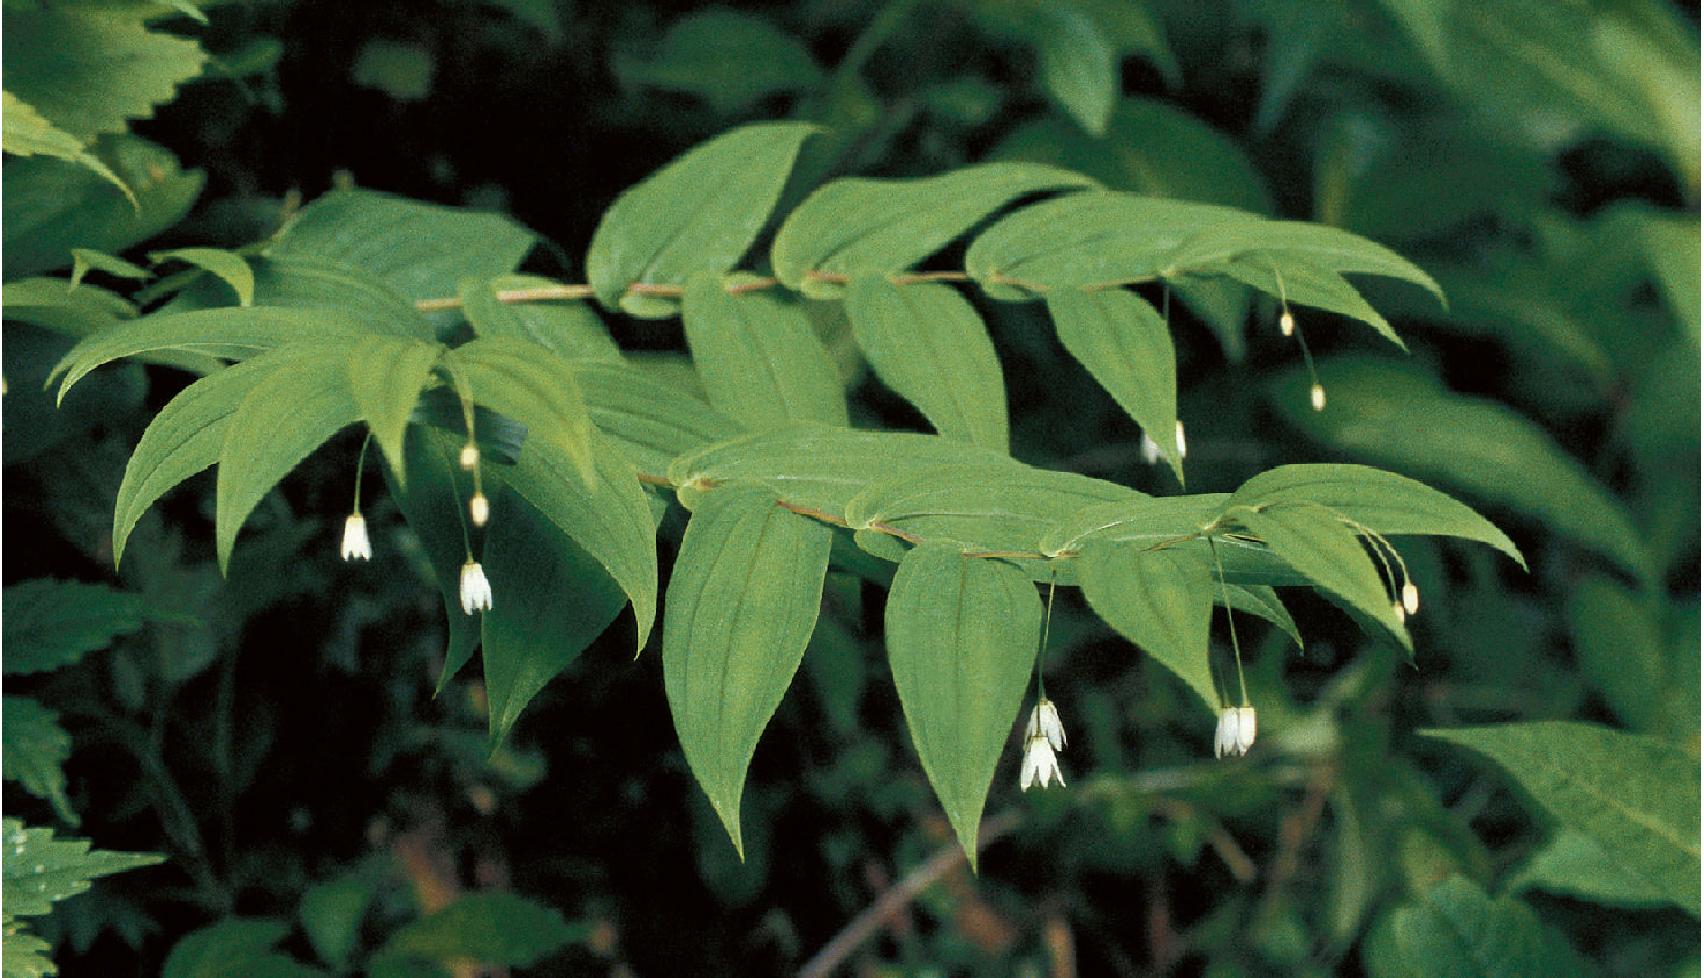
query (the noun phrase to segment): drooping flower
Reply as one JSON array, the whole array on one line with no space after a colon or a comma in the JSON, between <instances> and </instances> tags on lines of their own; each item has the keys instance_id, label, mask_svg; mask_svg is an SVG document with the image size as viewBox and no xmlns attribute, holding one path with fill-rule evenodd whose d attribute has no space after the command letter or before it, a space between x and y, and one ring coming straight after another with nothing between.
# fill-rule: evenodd
<instances>
[{"instance_id":1,"label":"drooping flower","mask_svg":"<svg viewBox=\"0 0 1704 978\"><path fill-rule=\"evenodd\" d=\"M492 606L492 590L483 570L481 564L470 559L461 567L459 595L461 607L465 614L471 615L478 611L489 611Z\"/></svg>"},{"instance_id":2,"label":"drooping flower","mask_svg":"<svg viewBox=\"0 0 1704 978\"><path fill-rule=\"evenodd\" d=\"M364 517L359 513L353 513L346 518L341 547L342 560L348 561L353 559L370 560L372 551Z\"/></svg>"},{"instance_id":3,"label":"drooping flower","mask_svg":"<svg viewBox=\"0 0 1704 978\"><path fill-rule=\"evenodd\" d=\"M1038 734L1027 739L1020 777L1020 788L1025 791L1037 786L1045 788L1056 782L1062 787L1066 784L1053 747L1046 736Z\"/></svg>"},{"instance_id":4,"label":"drooping flower","mask_svg":"<svg viewBox=\"0 0 1704 978\"><path fill-rule=\"evenodd\" d=\"M471 521L475 527L484 527L490 519L490 507L488 499L482 492L476 492L469 500L469 512Z\"/></svg>"},{"instance_id":5,"label":"drooping flower","mask_svg":"<svg viewBox=\"0 0 1704 978\"><path fill-rule=\"evenodd\" d=\"M1181 461L1186 456L1186 445L1184 425L1183 420L1178 420L1176 424L1175 441L1178 459Z\"/></svg>"},{"instance_id":6,"label":"drooping flower","mask_svg":"<svg viewBox=\"0 0 1704 978\"><path fill-rule=\"evenodd\" d=\"M1326 405L1326 393L1324 388L1319 382L1312 385L1310 393L1310 402L1313 410L1317 412L1323 411Z\"/></svg>"},{"instance_id":7,"label":"drooping flower","mask_svg":"<svg viewBox=\"0 0 1704 978\"><path fill-rule=\"evenodd\" d=\"M1225 708L1221 710L1215 737L1215 757L1222 757L1226 755L1239 756L1245 755L1255 740L1257 728L1257 713L1253 707L1244 706L1236 708Z\"/></svg>"},{"instance_id":8,"label":"drooping flower","mask_svg":"<svg viewBox=\"0 0 1704 978\"><path fill-rule=\"evenodd\" d=\"M1292 336L1295 330L1295 320L1293 315L1287 308L1281 315L1279 322L1281 333L1284 337L1288 337Z\"/></svg>"},{"instance_id":9,"label":"drooping flower","mask_svg":"<svg viewBox=\"0 0 1704 978\"><path fill-rule=\"evenodd\" d=\"M1068 741L1056 707L1050 699L1042 698L1033 709L1026 727L1026 738L1031 739L1038 737L1044 737L1055 751L1064 750Z\"/></svg>"},{"instance_id":10,"label":"drooping flower","mask_svg":"<svg viewBox=\"0 0 1704 978\"><path fill-rule=\"evenodd\" d=\"M1409 615L1417 614L1420 606L1420 599L1418 587L1412 581L1404 583L1401 596L1401 605Z\"/></svg>"},{"instance_id":11,"label":"drooping flower","mask_svg":"<svg viewBox=\"0 0 1704 978\"><path fill-rule=\"evenodd\" d=\"M480 458L480 452L475 442L469 441L460 450L458 461L461 468L470 471L478 465Z\"/></svg>"},{"instance_id":12,"label":"drooping flower","mask_svg":"<svg viewBox=\"0 0 1704 978\"><path fill-rule=\"evenodd\" d=\"M1142 433L1140 445L1140 454L1143 461L1150 465L1155 464L1159 461L1161 454L1158 444L1145 432Z\"/></svg>"}]
</instances>

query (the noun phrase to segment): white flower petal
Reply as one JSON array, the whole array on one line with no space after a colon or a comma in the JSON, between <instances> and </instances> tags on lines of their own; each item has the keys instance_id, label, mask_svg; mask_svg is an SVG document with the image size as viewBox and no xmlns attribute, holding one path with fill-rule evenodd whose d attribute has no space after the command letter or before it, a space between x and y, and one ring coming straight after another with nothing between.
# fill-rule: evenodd
<instances>
[{"instance_id":1,"label":"white flower petal","mask_svg":"<svg viewBox=\"0 0 1704 978\"><path fill-rule=\"evenodd\" d=\"M354 513L347 518L342 539L341 554L343 560L348 561L354 559L371 560L371 546L364 518L360 513Z\"/></svg>"}]
</instances>

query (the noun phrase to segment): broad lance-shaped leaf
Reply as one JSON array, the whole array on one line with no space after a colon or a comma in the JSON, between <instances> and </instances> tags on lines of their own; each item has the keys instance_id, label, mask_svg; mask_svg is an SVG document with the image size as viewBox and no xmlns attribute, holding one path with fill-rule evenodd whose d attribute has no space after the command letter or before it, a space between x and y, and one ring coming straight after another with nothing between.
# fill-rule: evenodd
<instances>
[{"instance_id":1,"label":"broad lance-shaped leaf","mask_svg":"<svg viewBox=\"0 0 1704 978\"><path fill-rule=\"evenodd\" d=\"M560 300L505 302L497 298L500 292L542 291L559 287L560 283L536 276L506 275L490 279L468 279L461 282L458 291L463 313L477 336L507 336L529 340L565 357L620 362L620 351L599 316L583 301Z\"/></svg>"},{"instance_id":2,"label":"broad lance-shaped leaf","mask_svg":"<svg viewBox=\"0 0 1704 978\"><path fill-rule=\"evenodd\" d=\"M769 255L777 277L789 287L826 299L840 294L837 285L810 278L811 273L846 276L902 272L937 251L990 214L1015 199L1040 192L1094 186L1090 178L1052 166L1006 162L972 166L935 177L901 180L851 178L836 180L818 189L787 217L777 235Z\"/></svg>"},{"instance_id":3,"label":"broad lance-shaped leaf","mask_svg":"<svg viewBox=\"0 0 1704 978\"><path fill-rule=\"evenodd\" d=\"M120 565L130 535L139 520L156 501L185 480L213 465L219 459L229 418L253 388L282 364L300 357L303 348L287 346L210 374L182 390L152 419L129 459L116 497L113 531L114 564Z\"/></svg>"},{"instance_id":4,"label":"broad lance-shaped leaf","mask_svg":"<svg viewBox=\"0 0 1704 978\"><path fill-rule=\"evenodd\" d=\"M1613 857L1592 837L1573 829L1561 828L1505 882L1506 890L1514 893L1538 889L1617 906L1648 907L1667 903L1660 888Z\"/></svg>"},{"instance_id":5,"label":"broad lance-shaped leaf","mask_svg":"<svg viewBox=\"0 0 1704 978\"><path fill-rule=\"evenodd\" d=\"M462 959L500 966L526 968L542 960L578 937L583 937L583 930L568 923L558 911L504 890L466 893L437 911L411 921L398 928L373 957L374 961L414 958L434 962ZM417 965L385 972L389 974L434 974L440 969Z\"/></svg>"},{"instance_id":6,"label":"broad lance-shaped leaf","mask_svg":"<svg viewBox=\"0 0 1704 978\"><path fill-rule=\"evenodd\" d=\"M1007 463L942 466L876 480L846 504L844 519L855 531L876 523L932 541L956 543L965 549L1037 552L1042 535L1059 521L1094 503L1143 501L1145 495L1120 485L1074 473L1058 472Z\"/></svg>"},{"instance_id":7,"label":"broad lance-shaped leaf","mask_svg":"<svg viewBox=\"0 0 1704 978\"><path fill-rule=\"evenodd\" d=\"M575 369L593 424L616 443L640 471L660 476L668 471L671 461L684 454L733 437L740 432L739 425L689 393L626 365L577 359Z\"/></svg>"},{"instance_id":8,"label":"broad lance-shaped leaf","mask_svg":"<svg viewBox=\"0 0 1704 978\"><path fill-rule=\"evenodd\" d=\"M693 363L712 405L748 428L775 428L803 420L843 426L849 423L839 373L796 298L765 291L731 294L719 274L701 273L690 278L683 301L682 320Z\"/></svg>"},{"instance_id":9,"label":"broad lance-shaped leaf","mask_svg":"<svg viewBox=\"0 0 1704 978\"><path fill-rule=\"evenodd\" d=\"M1641 574L1649 573L1650 556L1639 532L1619 502L1537 425L1502 404L1450 393L1422 371L1398 361L1357 357L1318 361L1318 372L1331 400L1327 411L1315 412L1308 407L1308 376L1298 369L1275 381L1269 392L1274 405L1289 421L1309 434L1352 455L1465 491L1471 498L1506 506L1544 521L1558 533Z\"/></svg>"},{"instance_id":10,"label":"broad lance-shaped leaf","mask_svg":"<svg viewBox=\"0 0 1704 978\"><path fill-rule=\"evenodd\" d=\"M1344 601L1352 608L1381 625L1408 650L1412 648L1411 640L1393 605L1393 596L1386 590L1385 581L1361 539L1332 511L1314 504L1282 503L1260 508L1236 508L1230 511L1237 521L1267 544L1271 551L1318 586Z\"/></svg>"},{"instance_id":11,"label":"broad lance-shaped leaf","mask_svg":"<svg viewBox=\"0 0 1704 978\"><path fill-rule=\"evenodd\" d=\"M301 355L280 364L251 388L226 423L218 464L216 491L216 553L222 570L227 569L238 531L256 504L292 469L339 430L358 421L361 413L350 391L345 348L336 345L303 349Z\"/></svg>"},{"instance_id":12,"label":"broad lance-shaped leaf","mask_svg":"<svg viewBox=\"0 0 1704 978\"><path fill-rule=\"evenodd\" d=\"M319 972L311 971L274 948L289 935L291 928L286 922L272 918L229 917L190 932L179 940L167 957L161 972L161 978L218 978L225 975L239 974L277 978L318 978Z\"/></svg>"},{"instance_id":13,"label":"broad lance-shaped leaf","mask_svg":"<svg viewBox=\"0 0 1704 978\"><path fill-rule=\"evenodd\" d=\"M1525 560L1507 535L1469 507L1417 480L1372 467L1352 464L1298 464L1280 466L1254 476L1237 489L1229 503L1245 505L1285 502L1307 502L1325 506L1383 535L1421 535L1452 536L1476 541L1495 547L1525 567Z\"/></svg>"},{"instance_id":14,"label":"broad lance-shaped leaf","mask_svg":"<svg viewBox=\"0 0 1704 978\"><path fill-rule=\"evenodd\" d=\"M409 301L372 272L332 259L302 256L272 255L248 260L253 276L253 306L325 310L361 324L364 332L432 340L436 337L431 323ZM169 314L230 307L231 289L217 280L203 275L180 288L158 314ZM154 287L162 288L174 278L168 277ZM153 298L146 289L139 297Z\"/></svg>"},{"instance_id":15,"label":"broad lance-shaped leaf","mask_svg":"<svg viewBox=\"0 0 1704 978\"><path fill-rule=\"evenodd\" d=\"M448 352L445 361L451 372L466 380L475 401L528 427L528 438L560 452L573 461L582 480L589 483L597 477L590 443L592 426L571 362L530 342L507 336L479 338Z\"/></svg>"},{"instance_id":16,"label":"broad lance-shaped leaf","mask_svg":"<svg viewBox=\"0 0 1704 978\"><path fill-rule=\"evenodd\" d=\"M1036 586L1023 571L999 560L966 557L955 547L925 544L910 551L901 562L887 599L885 627L890 666L912 740L924 769L973 868L976 863L978 829L989 789L1003 750L1012 737L1036 655L1043 609Z\"/></svg>"},{"instance_id":17,"label":"broad lance-shaped leaf","mask_svg":"<svg viewBox=\"0 0 1704 978\"><path fill-rule=\"evenodd\" d=\"M1105 132L1120 83L1119 62L1110 41L1089 13L1068 4L1042 6L1036 9L1038 54L1041 80L1049 96L1085 129L1097 135Z\"/></svg>"},{"instance_id":18,"label":"broad lance-shaped leaf","mask_svg":"<svg viewBox=\"0 0 1704 978\"><path fill-rule=\"evenodd\" d=\"M116 637L140 630L144 620L144 609L139 597L102 584L36 578L5 587L0 604L0 646L3 650L4 673L11 675L38 673L77 663L87 653L108 647Z\"/></svg>"},{"instance_id":19,"label":"broad lance-shaped leaf","mask_svg":"<svg viewBox=\"0 0 1704 978\"><path fill-rule=\"evenodd\" d=\"M1041 550L1051 556L1076 550L1092 539L1120 543L1155 544L1199 535L1219 517L1230 497L1226 492L1164 497L1148 497L1088 505L1061 521L1042 537Z\"/></svg>"},{"instance_id":20,"label":"broad lance-shaped leaf","mask_svg":"<svg viewBox=\"0 0 1704 978\"><path fill-rule=\"evenodd\" d=\"M364 271L410 302L444 296L465 278L490 278L512 272L538 240L534 234L504 215L438 205L367 190L357 189L329 192L300 210L267 249L267 255L332 261Z\"/></svg>"},{"instance_id":21,"label":"broad lance-shaped leaf","mask_svg":"<svg viewBox=\"0 0 1704 978\"><path fill-rule=\"evenodd\" d=\"M150 260L157 264L173 261L180 261L197 267L215 276L229 286L236 295L241 306L253 305L256 290L254 273L248 262L242 255L222 249L198 247L177 249L151 253Z\"/></svg>"},{"instance_id":22,"label":"broad lance-shaped leaf","mask_svg":"<svg viewBox=\"0 0 1704 978\"><path fill-rule=\"evenodd\" d=\"M1698 915L1700 908L1700 860L1699 769L1696 759L1677 747L1652 738L1581 723L1537 722L1424 731L1425 735L1467 748L1494 761L1562 826L1585 835L1632 874L1648 882L1660 896Z\"/></svg>"},{"instance_id":23,"label":"broad lance-shaped leaf","mask_svg":"<svg viewBox=\"0 0 1704 978\"><path fill-rule=\"evenodd\" d=\"M71 349L49 374L49 382L63 376L58 395L61 402L70 388L95 368L119 358L161 351L193 352L237 361L289 343L351 343L357 338L372 333L362 322L330 310L263 308L218 309L153 315L112 326L88 337Z\"/></svg>"},{"instance_id":24,"label":"broad lance-shaped leaf","mask_svg":"<svg viewBox=\"0 0 1704 978\"><path fill-rule=\"evenodd\" d=\"M1109 289L1087 292L1076 289L1062 289L1048 293L1047 305L1061 343L1117 401L1127 414L1139 424L1164 455L1181 484L1184 478L1176 431L1177 424L1175 355L1170 330L1165 320L1146 300L1125 289Z\"/></svg>"},{"instance_id":25,"label":"broad lance-shaped leaf","mask_svg":"<svg viewBox=\"0 0 1704 978\"><path fill-rule=\"evenodd\" d=\"M978 313L960 293L949 286L935 283L896 285L879 276L856 278L849 289L845 306L856 342L881 380L916 406L941 434L1002 452L1007 449L1009 436L1004 382L995 348Z\"/></svg>"},{"instance_id":26,"label":"broad lance-shaped leaf","mask_svg":"<svg viewBox=\"0 0 1704 978\"><path fill-rule=\"evenodd\" d=\"M58 722L58 715L35 700L23 697L6 696L0 716L0 755L3 759L5 779L16 781L31 795L48 801L61 820L74 827L79 823L67 797L63 764L71 756L72 740Z\"/></svg>"},{"instance_id":27,"label":"broad lance-shaped leaf","mask_svg":"<svg viewBox=\"0 0 1704 978\"><path fill-rule=\"evenodd\" d=\"M758 235L778 199L803 141L818 128L808 123L760 123L740 127L697 146L627 191L605 212L595 232L586 257L587 274L599 300L610 309L619 306L635 316L664 317L675 314L676 302L628 291L632 285L683 285L692 272L724 272L734 267Z\"/></svg>"},{"instance_id":28,"label":"broad lance-shaped leaf","mask_svg":"<svg viewBox=\"0 0 1704 978\"><path fill-rule=\"evenodd\" d=\"M1196 230L1227 222L1259 225L1261 218L1233 208L1124 193L1092 192L1069 195L1014 211L993 224L973 241L965 257L965 268L994 298L1027 299L1034 294L1025 285L1053 289L1157 278L1166 257Z\"/></svg>"},{"instance_id":29,"label":"broad lance-shaped leaf","mask_svg":"<svg viewBox=\"0 0 1704 978\"><path fill-rule=\"evenodd\" d=\"M492 519L481 556L488 578L501 588L501 600L480 616L483 673L489 704L490 739L493 747L503 740L531 699L616 619L628 598L595 558L514 492L502 492L494 497Z\"/></svg>"},{"instance_id":30,"label":"broad lance-shaped leaf","mask_svg":"<svg viewBox=\"0 0 1704 978\"><path fill-rule=\"evenodd\" d=\"M77 164L108 181L136 206L140 206L130 188L96 155L80 139L55 126L32 107L9 91L2 91L0 95L4 110L0 117L0 148L7 154L18 156L49 156Z\"/></svg>"},{"instance_id":31,"label":"broad lance-shaped leaf","mask_svg":"<svg viewBox=\"0 0 1704 978\"><path fill-rule=\"evenodd\" d=\"M637 628L636 652L645 645L655 616L658 584L655 526L647 497L627 460L595 436L592 444L596 478L582 483L568 459L543 444L526 443L514 467L492 467L491 475L506 482L551 523L594 558L632 599ZM502 583L489 573L495 589Z\"/></svg>"},{"instance_id":32,"label":"broad lance-shaped leaf","mask_svg":"<svg viewBox=\"0 0 1704 978\"><path fill-rule=\"evenodd\" d=\"M400 480L406 473L403 443L407 428L423 389L431 379L435 368L446 350L441 344L375 335L359 341L349 352L347 368L349 388L364 420L378 445Z\"/></svg>"},{"instance_id":33,"label":"broad lance-shaped leaf","mask_svg":"<svg viewBox=\"0 0 1704 978\"><path fill-rule=\"evenodd\" d=\"M1219 594L1211 565L1199 554L1170 548L1149 550L1130 545L1094 543L1086 547L1079 558L1078 579L1091 608L1113 628L1183 680L1210 711L1227 704L1215 684L1209 658L1209 635L1212 611Z\"/></svg>"},{"instance_id":34,"label":"broad lance-shaped leaf","mask_svg":"<svg viewBox=\"0 0 1704 978\"><path fill-rule=\"evenodd\" d=\"M864 431L817 425L801 425L794 428L755 433L716 444L678 457L669 467L669 481L680 488L681 497L688 505L699 486L724 482L759 482L771 488L776 496L789 502L840 516L851 498L877 478L958 463L1018 465L1004 454L939 436L889 431Z\"/></svg>"},{"instance_id":35,"label":"broad lance-shaped leaf","mask_svg":"<svg viewBox=\"0 0 1704 978\"><path fill-rule=\"evenodd\" d=\"M1369 936L1363 957L1371 978L1531 978L1568 975L1572 978L1591 978L1598 969L1573 950L1562 933L1542 922L1528 906L1513 897L1491 898L1466 879L1455 877L1435 886L1421 898L1396 908L1385 917Z\"/></svg>"},{"instance_id":36,"label":"broad lance-shaped leaf","mask_svg":"<svg viewBox=\"0 0 1704 978\"><path fill-rule=\"evenodd\" d=\"M690 767L743 858L739 803L748 768L760 736L795 674L818 617L832 536L828 526L782 509L768 491L730 486L705 495L688 524L666 599L663 644L665 689L679 739Z\"/></svg>"},{"instance_id":37,"label":"broad lance-shaped leaf","mask_svg":"<svg viewBox=\"0 0 1704 978\"><path fill-rule=\"evenodd\" d=\"M1288 635L1300 650L1305 644L1298 627L1286 609L1274 588L1263 585L1229 583L1230 572L1228 568L1225 594L1214 596L1222 607L1227 594L1230 609L1255 615L1278 627Z\"/></svg>"},{"instance_id":38,"label":"broad lance-shaped leaf","mask_svg":"<svg viewBox=\"0 0 1704 978\"><path fill-rule=\"evenodd\" d=\"M1442 302L1445 294L1427 273L1391 250L1352 233L1325 225L1292 221L1225 222L1200 229L1164 258L1162 273L1168 276L1207 269L1227 260L1252 257L1269 261L1282 272L1289 261L1300 261L1310 268L1324 269L1341 274L1363 274L1397 278L1423 287Z\"/></svg>"},{"instance_id":39,"label":"broad lance-shaped leaf","mask_svg":"<svg viewBox=\"0 0 1704 978\"><path fill-rule=\"evenodd\" d=\"M1222 274L1258 289L1287 303L1318 308L1350 317L1368 323L1382 336L1406 350L1406 345L1383 316L1345 279L1335 272L1298 259L1286 259L1282 265L1260 258L1240 258L1208 266L1197 272L1206 275Z\"/></svg>"}]
</instances>

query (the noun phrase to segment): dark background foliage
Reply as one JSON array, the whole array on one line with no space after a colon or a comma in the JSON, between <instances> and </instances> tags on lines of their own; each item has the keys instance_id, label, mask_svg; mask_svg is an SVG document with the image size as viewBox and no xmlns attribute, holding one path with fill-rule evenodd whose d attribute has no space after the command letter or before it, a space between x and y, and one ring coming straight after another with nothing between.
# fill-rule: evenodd
<instances>
[{"instance_id":1,"label":"dark background foliage","mask_svg":"<svg viewBox=\"0 0 1704 978\"><path fill-rule=\"evenodd\" d=\"M1374 3L1153 2L1179 72L1134 49L1118 59L1122 97L1163 103L1217 129L1214 145L1251 168L1199 152L1170 126L1121 123L1097 143L1038 85L1034 44L986 25L970 4L755 3L738 8L802 43L820 74L741 101L733 95L749 60L678 86L644 81L689 5L308 1L216 5L207 26L168 22L229 63L252 58L239 80L208 75L133 129L209 176L190 216L149 245L240 245L267 234L294 203L346 184L508 212L555 244L528 265L573 282L595 223L616 194L688 147L741 121L803 114L831 128L807 150L789 201L830 175L922 175L997 155L1042 155L1140 192L1270 201L1271 214L1340 223L1410 254L1453 293L1449 315L1397 296L1405 359L1328 315L1306 321L1329 387L1361 360L1511 406L1604 491L1655 556L1643 580L1604 557L1565 509L1438 475L1437 459L1347 444L1300 412L1299 357L1266 309L1251 318L1245 355L1173 305L1194 492L1225 489L1285 461L1367 460L1424 476L1482 506L1528 554L1531 574L1469 547L1403 543L1427 594L1413 665L1312 594L1293 602L1309 646L1300 656L1264 631L1247 636L1264 739L1244 763L1212 763L1209 727L1175 683L1063 594L1047 673L1072 730L1068 791L1019 795L1015 752L996 781L988 812L1016 829L990 846L977 877L952 867L880 926L847 967L864 974L1361 975L1367 934L1392 909L1452 872L1507 887L1551 832L1495 772L1411 735L1419 727L1489 720L1574 718L1643 728L1698 751L1698 324L1670 307L1673 283L1609 216L1656 213L1687 222L1696 266L1697 160L1610 122L1591 91L1519 87L1485 59L1482 86L1429 69L1386 6ZM69 342L7 324L5 577L115 581L201 623L153 626L72 669L7 684L59 709L77 747L66 769L81 834L104 848L164 852L166 864L102 882L47 923L64 974L153 975L181 935L227 914L291 916L308 885L353 872L383 882L367 942L450 890L509 887L586 924L581 938L529 974L790 974L896 880L954 844L909 746L881 650L881 588L831 579L823 628L758 752L747 794L748 860L739 864L675 745L655 649L633 660L627 614L533 702L508 743L488 758L479 670L468 668L435 697L444 627L434 591L402 558L349 567L334 554L358 441L348 432L305 462L259 510L226 582L212 566L212 479L173 494L144 524L116 578L106 537L127 450L185 375L130 365L97 378L100 403L43 428L19 412L17 391ZM1173 493L1171 475L1140 463L1136 428L1057 346L1034 308L983 303L1007 376L1018 458ZM1697 975L1697 921L1676 908L1615 908L1538 886L1527 902L1610 975ZM1613 655L1655 656L1663 719L1631 719L1603 686L1602 645ZM1489 4L1539 57L1580 57L1531 4ZM851 373L855 423L926 427L905 403ZM1656 645L1638 648L1582 590L1600 581L1630 594ZM609 319L624 348L682 352L676 324ZM1652 25L1697 61L1697 9L1639 8ZM391 503L371 493L369 520L392 555L407 546ZM1384 380L1342 382L1344 410L1398 396ZM46 823L47 805L6 784L6 811ZM1499 431L1463 429L1461 452L1497 454ZM1518 483L1531 462L1510 450L1493 478ZM679 513L664 528L665 564L679 538Z\"/></svg>"}]
</instances>

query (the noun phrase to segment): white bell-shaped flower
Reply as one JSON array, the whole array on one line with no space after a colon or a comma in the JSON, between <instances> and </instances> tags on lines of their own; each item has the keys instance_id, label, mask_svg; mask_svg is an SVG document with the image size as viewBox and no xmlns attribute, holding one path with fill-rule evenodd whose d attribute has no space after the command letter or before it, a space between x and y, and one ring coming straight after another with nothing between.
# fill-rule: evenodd
<instances>
[{"instance_id":1,"label":"white bell-shaped flower","mask_svg":"<svg viewBox=\"0 0 1704 978\"><path fill-rule=\"evenodd\" d=\"M1253 707L1244 706L1237 708L1226 708L1221 711L1215 737L1215 757L1222 757L1227 755L1240 756L1245 755L1255 740L1257 729L1257 713Z\"/></svg>"},{"instance_id":2,"label":"white bell-shaped flower","mask_svg":"<svg viewBox=\"0 0 1704 978\"><path fill-rule=\"evenodd\" d=\"M370 560L372 551L364 517L359 513L353 513L346 519L341 546L341 555L343 560L348 561L353 559Z\"/></svg>"},{"instance_id":3,"label":"white bell-shaped flower","mask_svg":"<svg viewBox=\"0 0 1704 978\"><path fill-rule=\"evenodd\" d=\"M457 458L461 469L470 471L479 465L480 457L480 451L475 443L469 441L463 445Z\"/></svg>"},{"instance_id":4,"label":"white bell-shaped flower","mask_svg":"<svg viewBox=\"0 0 1704 978\"><path fill-rule=\"evenodd\" d=\"M1160 460L1161 454L1159 446L1145 431L1141 436L1140 447L1140 455L1144 463L1151 465L1156 463Z\"/></svg>"},{"instance_id":5,"label":"white bell-shaped flower","mask_svg":"<svg viewBox=\"0 0 1704 978\"><path fill-rule=\"evenodd\" d=\"M1418 613L1420 606L1420 597L1418 588L1412 581L1404 583L1401 593L1401 604L1407 614L1413 615Z\"/></svg>"},{"instance_id":6,"label":"white bell-shaped flower","mask_svg":"<svg viewBox=\"0 0 1704 978\"><path fill-rule=\"evenodd\" d=\"M1068 741L1056 707L1049 699L1041 698L1033 710L1026 727L1026 739L1033 739L1039 736L1045 738L1054 751L1064 750Z\"/></svg>"},{"instance_id":7,"label":"white bell-shaped flower","mask_svg":"<svg viewBox=\"0 0 1704 978\"><path fill-rule=\"evenodd\" d=\"M470 560L461 567L459 595L461 607L465 614L471 615L478 611L489 611L492 606L492 589L479 562Z\"/></svg>"},{"instance_id":8,"label":"white bell-shaped flower","mask_svg":"<svg viewBox=\"0 0 1704 978\"><path fill-rule=\"evenodd\" d=\"M1317 412L1323 411L1327 403L1326 392L1323 386L1319 382L1312 385L1310 392L1310 403L1313 410Z\"/></svg>"},{"instance_id":9,"label":"white bell-shaped flower","mask_svg":"<svg viewBox=\"0 0 1704 978\"><path fill-rule=\"evenodd\" d=\"M490 516L490 506L488 498L481 492L476 492L469 500L469 513L471 521L475 527L483 527L488 523Z\"/></svg>"},{"instance_id":10,"label":"white bell-shaped flower","mask_svg":"<svg viewBox=\"0 0 1704 978\"><path fill-rule=\"evenodd\" d=\"M1186 456L1187 452L1184 424L1182 420L1177 420L1175 430L1175 442L1178 460L1182 460Z\"/></svg>"},{"instance_id":11,"label":"white bell-shaped flower","mask_svg":"<svg viewBox=\"0 0 1704 978\"><path fill-rule=\"evenodd\" d=\"M1062 787L1066 784L1053 747L1046 736L1038 734L1027 739L1020 776L1020 788L1025 791L1034 786L1045 788L1056 782Z\"/></svg>"}]
</instances>

